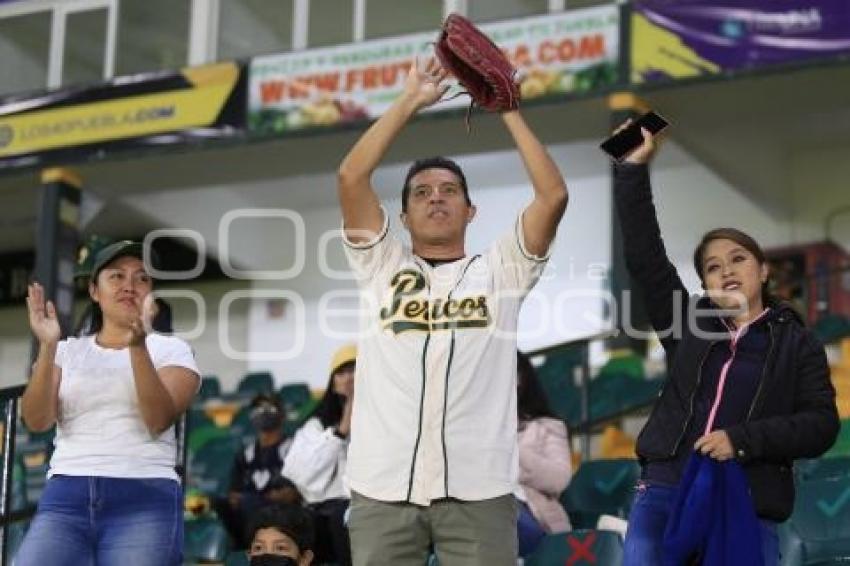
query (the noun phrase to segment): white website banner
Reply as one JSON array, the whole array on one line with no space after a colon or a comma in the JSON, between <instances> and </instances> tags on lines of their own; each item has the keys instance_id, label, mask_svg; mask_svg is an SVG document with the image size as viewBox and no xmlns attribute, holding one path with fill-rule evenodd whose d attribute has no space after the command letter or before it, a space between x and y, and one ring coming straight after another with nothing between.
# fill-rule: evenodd
<instances>
[{"instance_id":1,"label":"white website banner","mask_svg":"<svg viewBox=\"0 0 850 566\"><path fill-rule=\"evenodd\" d=\"M307 127L336 125L376 117L382 114L401 91L407 73L415 57L430 57L439 31L434 31L325 48L258 57L251 61L249 96L249 125L253 132L275 133ZM611 84L617 80L617 64L619 52L619 12L617 6L603 6L482 25L481 29L503 50L519 71L523 99L567 93L586 92ZM469 102L468 97L461 96L440 103L428 110L436 111L466 106ZM446 97L461 89L455 86Z\"/></svg>"}]
</instances>

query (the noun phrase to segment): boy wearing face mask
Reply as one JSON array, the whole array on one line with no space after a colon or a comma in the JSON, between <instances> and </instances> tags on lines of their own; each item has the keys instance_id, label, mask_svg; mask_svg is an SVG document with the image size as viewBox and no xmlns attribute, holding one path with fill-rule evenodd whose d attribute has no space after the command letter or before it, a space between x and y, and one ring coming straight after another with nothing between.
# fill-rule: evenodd
<instances>
[{"instance_id":1,"label":"boy wearing face mask","mask_svg":"<svg viewBox=\"0 0 850 566\"><path fill-rule=\"evenodd\" d=\"M257 435L255 441L247 445L236 457L233 467L227 500L219 503L217 511L240 549L246 547L250 540L245 538L245 527L258 509L273 503L301 503L301 497L295 485L281 475L284 459L291 445L291 439L285 438L282 429L284 417L282 407L278 399L271 395L259 394L251 402L250 418Z\"/></svg>"},{"instance_id":2,"label":"boy wearing face mask","mask_svg":"<svg viewBox=\"0 0 850 566\"><path fill-rule=\"evenodd\" d=\"M277 505L264 508L258 514L252 526L251 542L249 552L250 566L311 566L314 557L313 552L314 532L312 519L308 511L298 505Z\"/></svg>"}]
</instances>

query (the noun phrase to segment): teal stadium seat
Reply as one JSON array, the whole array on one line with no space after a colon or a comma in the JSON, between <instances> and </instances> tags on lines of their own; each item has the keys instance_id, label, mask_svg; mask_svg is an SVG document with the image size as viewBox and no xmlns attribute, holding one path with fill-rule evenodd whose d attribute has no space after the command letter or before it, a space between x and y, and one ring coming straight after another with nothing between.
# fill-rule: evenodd
<instances>
[{"instance_id":1,"label":"teal stadium seat","mask_svg":"<svg viewBox=\"0 0 850 566\"><path fill-rule=\"evenodd\" d=\"M184 563L220 563L224 562L230 550L230 543L229 536L225 528L217 518L201 518L199 519L189 520L184 523L185 534L184 553Z\"/></svg>"},{"instance_id":2,"label":"teal stadium seat","mask_svg":"<svg viewBox=\"0 0 850 566\"><path fill-rule=\"evenodd\" d=\"M795 463L795 475L799 481L808 481L818 479L836 479L850 475L850 456L842 456L840 457L832 457L804 460Z\"/></svg>"},{"instance_id":3,"label":"teal stadium seat","mask_svg":"<svg viewBox=\"0 0 850 566\"><path fill-rule=\"evenodd\" d=\"M274 390L273 376L269 371L248 372L240 381L237 387L237 391L241 396L252 397L261 393L272 394Z\"/></svg>"},{"instance_id":4,"label":"teal stadium seat","mask_svg":"<svg viewBox=\"0 0 850 566\"><path fill-rule=\"evenodd\" d=\"M214 375L204 375L201 381L201 386L197 396L200 401L204 401L208 399L212 399L221 397L221 386L219 378Z\"/></svg>"},{"instance_id":5,"label":"teal stadium seat","mask_svg":"<svg viewBox=\"0 0 850 566\"><path fill-rule=\"evenodd\" d=\"M558 566L562 565L577 566L617 566L621 564L623 559L623 543L618 533L610 531L588 530L575 530L569 533L551 534L546 536L532 555L525 559L525 566Z\"/></svg>"},{"instance_id":6,"label":"teal stadium seat","mask_svg":"<svg viewBox=\"0 0 850 566\"><path fill-rule=\"evenodd\" d=\"M197 489L206 494L213 496L222 496L226 494L229 484L231 472L235 456L242 447L242 443L237 438L227 437L211 439L191 455L189 470L189 487Z\"/></svg>"},{"instance_id":7,"label":"teal stadium seat","mask_svg":"<svg viewBox=\"0 0 850 566\"><path fill-rule=\"evenodd\" d=\"M8 527L8 548L7 555L10 565L14 563L13 559L17 551L22 543L29 525L29 521L20 521L10 524Z\"/></svg>"},{"instance_id":8,"label":"teal stadium seat","mask_svg":"<svg viewBox=\"0 0 850 566\"><path fill-rule=\"evenodd\" d=\"M559 499L569 515L573 528L595 528L599 516L604 514L627 518L634 494L634 487L640 475L639 463L632 459L611 459L609 460L593 460L582 463Z\"/></svg>"},{"instance_id":9,"label":"teal stadium seat","mask_svg":"<svg viewBox=\"0 0 850 566\"><path fill-rule=\"evenodd\" d=\"M846 456L850 456L850 419L845 419L841 421L841 428L838 437L832 447L824 456L828 458Z\"/></svg>"},{"instance_id":10,"label":"teal stadium seat","mask_svg":"<svg viewBox=\"0 0 850 566\"><path fill-rule=\"evenodd\" d=\"M285 417L283 430L285 436L289 437L293 436L298 429L315 408L318 403L313 397L308 385L305 383L290 383L282 386L279 390L278 395L284 410Z\"/></svg>"},{"instance_id":11,"label":"teal stadium seat","mask_svg":"<svg viewBox=\"0 0 850 566\"><path fill-rule=\"evenodd\" d=\"M780 527L780 548L782 556L782 566L809 566L835 564L850 564L850 475L837 478L803 481L798 484L794 511L790 519Z\"/></svg>"},{"instance_id":12,"label":"teal stadium seat","mask_svg":"<svg viewBox=\"0 0 850 566\"><path fill-rule=\"evenodd\" d=\"M302 417L304 408L313 405L313 398L308 385L305 383L290 383L282 386L278 391L278 397L284 409L286 415L288 419L298 419Z\"/></svg>"},{"instance_id":13,"label":"teal stadium seat","mask_svg":"<svg viewBox=\"0 0 850 566\"><path fill-rule=\"evenodd\" d=\"M580 392L575 383L575 376L576 368L581 368L583 357L582 349L576 348L566 348L558 350L546 355L544 362L536 368L539 381L545 393L551 409L558 418L567 422L570 427L574 427L581 419L581 399Z\"/></svg>"}]
</instances>

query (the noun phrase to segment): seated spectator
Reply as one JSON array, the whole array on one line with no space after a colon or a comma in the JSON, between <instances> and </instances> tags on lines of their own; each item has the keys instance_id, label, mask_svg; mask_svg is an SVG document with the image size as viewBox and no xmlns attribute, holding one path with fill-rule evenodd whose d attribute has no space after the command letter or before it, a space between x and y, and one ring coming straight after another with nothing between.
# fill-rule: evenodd
<instances>
[{"instance_id":1,"label":"seated spectator","mask_svg":"<svg viewBox=\"0 0 850 566\"><path fill-rule=\"evenodd\" d=\"M284 418L282 406L276 397L266 394L259 394L251 402L250 418L257 435L256 440L245 447L235 458L227 499L216 501L216 510L236 543L237 548L245 548L250 539L244 539L245 527L257 510L271 503L301 503L301 497L294 485L280 474L292 440L284 438L282 426Z\"/></svg>"},{"instance_id":2,"label":"seated spectator","mask_svg":"<svg viewBox=\"0 0 850 566\"><path fill-rule=\"evenodd\" d=\"M317 562L335 562L342 565L351 565L350 546L348 532L343 518L349 504L350 494L343 481L345 471L353 401L356 349L352 344L338 350L332 360L328 385L323 398L313 413L296 433L284 464L283 475L294 483L314 514L317 538L315 550Z\"/></svg>"},{"instance_id":3,"label":"seated spectator","mask_svg":"<svg viewBox=\"0 0 850 566\"><path fill-rule=\"evenodd\" d=\"M572 474L570 449L566 425L563 421L556 418L549 408L544 392L539 382L534 368L527 357L521 352L517 352L517 406L518 412L519 488L516 494L519 501L518 531L520 556L529 555L547 533L558 533L570 530L569 519L559 500L559 496L567 486Z\"/></svg>"},{"instance_id":4,"label":"seated spectator","mask_svg":"<svg viewBox=\"0 0 850 566\"><path fill-rule=\"evenodd\" d=\"M299 505L273 505L260 510L252 524L250 535L249 557L251 566L309 566L313 561L314 529L311 514Z\"/></svg>"}]
</instances>

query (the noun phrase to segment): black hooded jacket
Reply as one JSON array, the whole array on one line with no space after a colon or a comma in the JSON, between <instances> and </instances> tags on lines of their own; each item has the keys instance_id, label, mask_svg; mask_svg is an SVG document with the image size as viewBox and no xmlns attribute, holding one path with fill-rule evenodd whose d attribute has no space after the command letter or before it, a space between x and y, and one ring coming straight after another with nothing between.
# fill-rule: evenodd
<instances>
[{"instance_id":1,"label":"black hooded jacket","mask_svg":"<svg viewBox=\"0 0 850 566\"><path fill-rule=\"evenodd\" d=\"M765 366L746 419L725 429L733 445L736 457L746 471L757 514L764 518L781 521L790 517L794 502L793 459L817 457L828 450L836 439L840 425L824 349L788 305L772 305L775 312L767 322L769 337ZM668 379L637 442L637 452L642 463L672 459L680 447L693 412L694 399L701 377L702 365L715 341L705 334L723 332L723 325L708 298L689 295L667 254L661 236L652 197L648 166L622 164L615 167L615 200L622 231L626 263L634 284L640 291L652 324L658 334L667 356Z\"/></svg>"}]
</instances>

